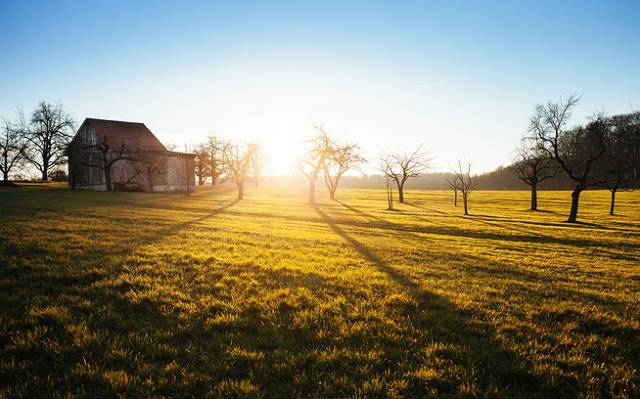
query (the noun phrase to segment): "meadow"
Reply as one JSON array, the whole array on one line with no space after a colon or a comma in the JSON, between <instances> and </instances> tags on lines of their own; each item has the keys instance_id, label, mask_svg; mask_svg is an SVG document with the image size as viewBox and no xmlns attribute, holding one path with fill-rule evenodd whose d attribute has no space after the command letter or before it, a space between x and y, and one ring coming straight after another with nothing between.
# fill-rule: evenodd
<instances>
[{"instance_id":1,"label":"meadow","mask_svg":"<svg viewBox=\"0 0 640 399\"><path fill-rule=\"evenodd\" d=\"M74 191L54 185L0 190L0 397L312 397L627 398L640 397L640 193L620 193L616 216L608 216L608 191L584 192L578 225L564 223L571 196L566 192L540 192L538 212L528 211L528 192L473 192L469 217L453 206L450 191L407 191L406 203L389 212L383 190L338 190L336 202L322 196L315 207L306 204L303 190L249 190L240 202L231 188L200 188L191 195Z\"/></svg>"}]
</instances>

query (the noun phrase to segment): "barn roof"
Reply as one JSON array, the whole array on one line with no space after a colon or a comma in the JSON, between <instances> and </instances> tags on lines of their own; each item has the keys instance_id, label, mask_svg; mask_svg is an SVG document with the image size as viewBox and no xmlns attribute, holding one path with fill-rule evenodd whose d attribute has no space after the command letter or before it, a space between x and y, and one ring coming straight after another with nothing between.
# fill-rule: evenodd
<instances>
[{"instance_id":1,"label":"barn roof","mask_svg":"<svg viewBox=\"0 0 640 399\"><path fill-rule=\"evenodd\" d=\"M94 129L98 137L102 140L106 139L110 145L118 147L123 145L130 148L137 147L149 151L154 151L167 152L167 150L151 131L146 127L144 123L136 122L131 122L90 118L86 118L81 127L88 123Z\"/></svg>"}]
</instances>

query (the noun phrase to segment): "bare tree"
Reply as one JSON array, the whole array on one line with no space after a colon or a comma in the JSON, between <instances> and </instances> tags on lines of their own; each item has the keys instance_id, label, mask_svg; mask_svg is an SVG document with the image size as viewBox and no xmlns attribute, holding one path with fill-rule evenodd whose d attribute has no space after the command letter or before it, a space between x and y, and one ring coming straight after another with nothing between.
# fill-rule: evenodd
<instances>
[{"instance_id":1,"label":"bare tree","mask_svg":"<svg viewBox=\"0 0 640 399\"><path fill-rule=\"evenodd\" d=\"M561 100L555 103L538 104L530 121L529 130L538 147L550 159L556 161L569 178L575 182L572 198L571 208L567 222L575 223L577 219L580 194L586 189L602 184L601 180L594 179L594 163L604 155L606 150L605 142L608 126L602 115L596 115L587 126L570 130L566 129L572 111L579 101L579 97L572 95L565 101Z\"/></svg>"},{"instance_id":2,"label":"bare tree","mask_svg":"<svg viewBox=\"0 0 640 399\"><path fill-rule=\"evenodd\" d=\"M3 125L0 132L0 171L3 175L3 181L8 183L9 176L13 168L20 166L24 160L24 153L26 149L26 143L21 139L19 130L8 120L3 120Z\"/></svg>"},{"instance_id":3,"label":"bare tree","mask_svg":"<svg viewBox=\"0 0 640 399\"><path fill-rule=\"evenodd\" d=\"M228 142L225 145L223 151L224 162L232 179L238 188L238 198L239 200L243 199L244 193L244 184L250 169L252 158L255 152L256 147L252 145L244 146Z\"/></svg>"},{"instance_id":4,"label":"bare tree","mask_svg":"<svg viewBox=\"0 0 640 399\"><path fill-rule=\"evenodd\" d=\"M53 105L42 100L32 113L30 120L23 132L23 136L29 143L31 151L27 152L27 159L37 170L41 172L42 180L48 180L48 174L51 169L65 163L64 153L73 134L74 126L74 122L70 116L64 111L61 105Z\"/></svg>"},{"instance_id":5,"label":"bare tree","mask_svg":"<svg viewBox=\"0 0 640 399\"><path fill-rule=\"evenodd\" d=\"M393 204L393 189L391 184L390 183L390 179L386 176L385 176L386 192L387 198L388 210L392 210L394 209Z\"/></svg>"},{"instance_id":6,"label":"bare tree","mask_svg":"<svg viewBox=\"0 0 640 399\"><path fill-rule=\"evenodd\" d=\"M208 159L208 168L212 186L215 186L225 169L225 161L224 153L225 147L229 144L218 138L215 134L211 134L208 138L206 145L208 152L207 161Z\"/></svg>"},{"instance_id":7,"label":"bare tree","mask_svg":"<svg viewBox=\"0 0 640 399\"><path fill-rule=\"evenodd\" d=\"M326 160L330 156L333 149L333 142L323 128L318 126L314 126L317 132L315 137L308 141L309 149L304 160L301 161L298 165L298 170L307 178L309 183L308 202L311 204L315 204L315 186L319 173L323 170Z\"/></svg>"},{"instance_id":8,"label":"bare tree","mask_svg":"<svg viewBox=\"0 0 640 399\"><path fill-rule=\"evenodd\" d=\"M251 144L255 147L251 161L251 172L254 183L257 189L262 179L262 174L267 160L263 150L262 146L258 144Z\"/></svg>"},{"instance_id":9,"label":"bare tree","mask_svg":"<svg viewBox=\"0 0 640 399\"><path fill-rule=\"evenodd\" d=\"M84 143L77 139L72 141L67 147L65 152L74 170L70 170L72 188L75 188L77 167L82 166L99 169L103 171L106 190L113 191L112 178L112 169L115 164L123 160L138 161L140 153L134 154L134 150L127 148L123 143L119 146L112 146L108 141L106 137L103 137L96 144Z\"/></svg>"},{"instance_id":10,"label":"bare tree","mask_svg":"<svg viewBox=\"0 0 640 399\"><path fill-rule=\"evenodd\" d=\"M445 180L448 186L453 190L454 194L454 206L457 207L458 201L458 190L459 192L458 183L459 185L458 180L454 173L453 175L445 175Z\"/></svg>"},{"instance_id":11,"label":"bare tree","mask_svg":"<svg viewBox=\"0 0 640 399\"><path fill-rule=\"evenodd\" d=\"M458 188L462 194L463 200L464 211L464 215L468 215L468 199L471 192L475 189L476 183L476 179L471 173L471 163L467 162L463 164L461 161L458 161L458 167L453 171L457 184L456 182Z\"/></svg>"},{"instance_id":12,"label":"bare tree","mask_svg":"<svg viewBox=\"0 0 640 399\"><path fill-rule=\"evenodd\" d=\"M202 186L205 182L206 177L210 174L210 155L208 146L203 143L197 146L193 152L195 155L195 173L198 179L198 185Z\"/></svg>"},{"instance_id":13,"label":"bare tree","mask_svg":"<svg viewBox=\"0 0 640 399\"><path fill-rule=\"evenodd\" d=\"M342 178L346 172L367 162L359 153L359 146L356 144L348 144L342 146L334 145L323 166L324 174L324 179L332 201L335 197L335 193Z\"/></svg>"},{"instance_id":14,"label":"bare tree","mask_svg":"<svg viewBox=\"0 0 640 399\"><path fill-rule=\"evenodd\" d=\"M431 159L426 153L421 151L422 145L413 152L409 154L405 153L393 153L383 156L380 161L380 170L389 178L394 181L398 190L399 203L404 203L404 194L403 190L406 182L409 178L417 177L429 168Z\"/></svg>"},{"instance_id":15,"label":"bare tree","mask_svg":"<svg viewBox=\"0 0 640 399\"><path fill-rule=\"evenodd\" d=\"M616 193L619 191L632 191L640 186L640 112L635 112L630 114L613 116L609 121L611 126L607 139L607 149L602 162L596 173L600 176L604 186L611 192L610 215L614 215L615 209Z\"/></svg>"},{"instance_id":16,"label":"bare tree","mask_svg":"<svg viewBox=\"0 0 640 399\"><path fill-rule=\"evenodd\" d=\"M155 178L166 173L167 167L167 157L161 152L149 150L139 143L136 143L130 152L129 160L136 163L136 175L144 175L144 184L142 188L144 191L153 192ZM189 192L189 180L188 175L184 177L187 185L187 195ZM134 180L134 176L131 176L130 181ZM126 156L122 159L127 159Z\"/></svg>"},{"instance_id":17,"label":"bare tree","mask_svg":"<svg viewBox=\"0 0 640 399\"><path fill-rule=\"evenodd\" d=\"M530 210L537 211L537 194L538 184L546 180L554 177L560 171L554 163L545 153L542 149L537 146L535 142L528 146L524 139L519 148L518 146L516 159L512 165L512 170L514 170L518 178L526 184L530 186L531 191Z\"/></svg>"}]
</instances>

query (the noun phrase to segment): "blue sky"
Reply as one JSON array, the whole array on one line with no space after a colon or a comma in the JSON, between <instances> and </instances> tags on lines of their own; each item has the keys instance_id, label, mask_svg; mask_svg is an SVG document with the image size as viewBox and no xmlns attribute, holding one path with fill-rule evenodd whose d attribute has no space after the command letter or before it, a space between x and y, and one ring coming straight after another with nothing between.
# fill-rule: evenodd
<instances>
[{"instance_id":1,"label":"blue sky","mask_svg":"<svg viewBox=\"0 0 640 399\"><path fill-rule=\"evenodd\" d=\"M19 105L27 112L41 99L62 103L79 123L86 116L145 122L163 142L182 145L199 141L211 131L233 139L262 142L271 156L272 172L288 173L314 123L322 125L342 142L358 142L373 165L381 152L410 150L420 144L435 156L433 168L443 170L460 158L471 160L480 172L512 161L514 147L525 130L534 104L578 92L584 97L573 118L577 124L597 109L615 114L640 108L640 1L587 1L555 2L534 1L354 2L134 2L124 1L18 2L4 1L0 10L0 116L13 117Z\"/></svg>"}]
</instances>

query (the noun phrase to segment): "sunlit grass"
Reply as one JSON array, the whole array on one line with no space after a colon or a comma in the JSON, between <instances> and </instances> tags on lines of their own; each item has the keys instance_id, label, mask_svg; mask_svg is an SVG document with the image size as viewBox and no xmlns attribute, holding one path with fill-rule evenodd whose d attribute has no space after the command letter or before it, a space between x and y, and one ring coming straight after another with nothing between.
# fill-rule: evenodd
<instances>
[{"instance_id":1,"label":"sunlit grass","mask_svg":"<svg viewBox=\"0 0 640 399\"><path fill-rule=\"evenodd\" d=\"M527 192L475 192L472 197L469 217L453 206L450 192L408 191L407 203L387 212L384 190L338 190L338 202L322 198L315 208L306 204L304 191L250 191L243 201L235 202L233 189L202 189L191 195L75 192L67 189L25 188L0 191L0 397L65 395L104 396L367 397L636 397L640 396L640 193L620 193L617 217L608 216L607 192L585 192L580 214L584 225L564 224L570 196L565 192L542 192L538 201L543 212L529 212Z\"/></svg>"}]
</instances>

